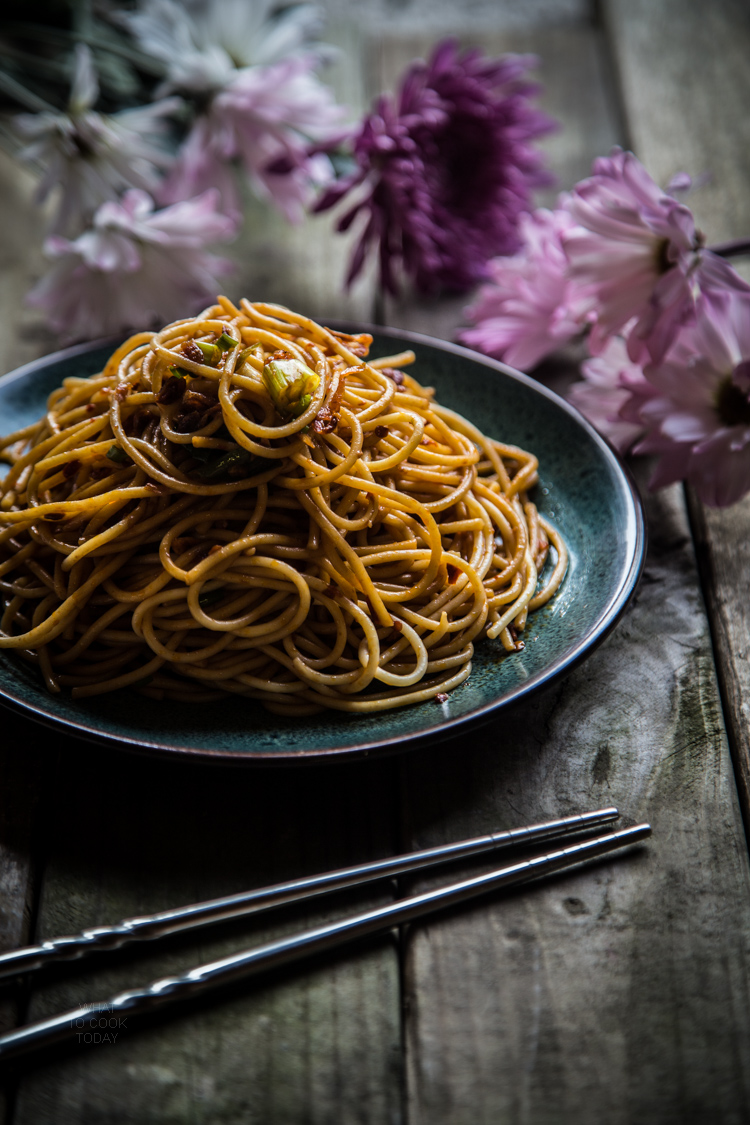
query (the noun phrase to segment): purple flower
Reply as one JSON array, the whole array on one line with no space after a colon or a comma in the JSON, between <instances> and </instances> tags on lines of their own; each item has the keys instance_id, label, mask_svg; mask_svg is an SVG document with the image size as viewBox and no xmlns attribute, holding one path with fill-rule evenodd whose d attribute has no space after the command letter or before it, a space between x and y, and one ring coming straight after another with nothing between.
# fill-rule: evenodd
<instances>
[{"instance_id":1,"label":"purple flower","mask_svg":"<svg viewBox=\"0 0 750 1125\"><path fill-rule=\"evenodd\" d=\"M660 453L660 459L650 485L655 489L682 479L692 484L701 499L710 506L726 506L736 502L750 490L750 296L726 290L702 301L696 323L683 327L664 361L647 365L644 370L648 386L633 389L632 398L621 414L646 427L646 437L634 448L636 453Z\"/></svg>"},{"instance_id":2,"label":"purple flower","mask_svg":"<svg viewBox=\"0 0 750 1125\"><path fill-rule=\"evenodd\" d=\"M79 44L76 49L74 75L67 113L19 114L15 120L16 128L32 142L20 153L20 158L41 167L43 175L36 197L39 203L56 191L58 195L58 208L50 229L56 233L76 234L86 226L97 208L125 188L136 187L153 191L158 184L161 171L171 163L171 158L159 144L167 128L166 118L182 105L179 98L170 98L142 107L104 116L93 111L100 90L89 47Z\"/></svg>"},{"instance_id":3,"label":"purple flower","mask_svg":"<svg viewBox=\"0 0 750 1125\"><path fill-rule=\"evenodd\" d=\"M486 59L476 50L460 53L455 41L440 43L427 63L414 63L404 76L396 100L382 95L352 141L358 170L328 190L314 210L329 209L351 191L360 188L356 202L339 221L338 230L346 230L359 215L365 216L363 229L350 264L347 282L355 280L371 250L378 245L382 287L395 293L399 270L408 276L421 292L464 291L485 275L486 261L499 254L513 254L519 247L518 226L520 215L530 209L531 189L550 182L539 153L529 142L554 128L552 120L530 106L529 99L538 89L524 79L533 58L511 55L498 60Z\"/></svg>"},{"instance_id":4,"label":"purple flower","mask_svg":"<svg viewBox=\"0 0 750 1125\"><path fill-rule=\"evenodd\" d=\"M233 167L239 161L257 195L272 202L290 221L300 221L316 187L331 181L333 170L329 159L321 152L310 156L310 148L337 143L342 112L330 92L313 73L326 56L320 46L301 48L317 27L318 13L311 5L299 5L274 13L271 0L201 0L187 8L170 0L146 0L139 11L119 15L144 50L158 58L166 66L167 78L163 88L195 96L201 107L159 198L172 203L213 187L219 190L224 211L239 215L242 210Z\"/></svg>"},{"instance_id":5,"label":"purple flower","mask_svg":"<svg viewBox=\"0 0 750 1125\"><path fill-rule=\"evenodd\" d=\"M727 288L750 291L726 262L704 249L690 209L661 191L634 155L615 148L609 157L595 160L591 177L575 186L566 206L578 227L565 234L563 244L569 259L571 278L594 296L598 315L589 341L593 353L602 348L607 337L620 331L634 317L636 322L628 335L628 350L632 360L660 362L681 326L694 318L697 294Z\"/></svg>"},{"instance_id":6,"label":"purple flower","mask_svg":"<svg viewBox=\"0 0 750 1125\"><path fill-rule=\"evenodd\" d=\"M53 329L69 340L99 336L170 321L186 315L215 298L219 286L216 275L230 268L230 264L202 249L207 243L231 238L237 229L234 221L217 211L217 193L210 190L200 197L155 212L153 200L144 192L130 189L119 203L104 203L95 214L92 227L73 241L56 236L46 240L45 251L56 263L28 295L29 303L44 310Z\"/></svg>"},{"instance_id":7,"label":"purple flower","mask_svg":"<svg viewBox=\"0 0 750 1125\"><path fill-rule=\"evenodd\" d=\"M628 358L625 338L613 335L607 341L600 354L583 362L581 366L583 381L574 384L567 393L567 398L621 453L625 453L644 432L644 424L637 416L634 421L623 418L621 411L639 395L644 401L653 391L644 378L641 368Z\"/></svg>"},{"instance_id":8,"label":"purple flower","mask_svg":"<svg viewBox=\"0 0 750 1125\"><path fill-rule=\"evenodd\" d=\"M573 219L563 210L538 210L520 217L519 234L523 241L523 248L514 257L494 258L487 265L490 281L481 287L473 305L466 310L467 317L475 322L476 327L462 330L458 338L470 346L522 369L532 368L543 358L580 333L589 315L591 302L569 281L567 260L561 244L561 235L574 227Z\"/></svg>"}]
</instances>

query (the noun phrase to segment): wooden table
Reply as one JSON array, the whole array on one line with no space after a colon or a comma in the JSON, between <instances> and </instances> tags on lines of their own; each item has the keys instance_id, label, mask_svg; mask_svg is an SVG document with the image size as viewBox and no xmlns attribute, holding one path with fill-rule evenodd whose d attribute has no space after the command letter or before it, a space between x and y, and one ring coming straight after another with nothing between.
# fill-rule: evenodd
<instances>
[{"instance_id":1,"label":"wooden table","mask_svg":"<svg viewBox=\"0 0 750 1125\"><path fill-rule=\"evenodd\" d=\"M743 822L750 814L750 603L750 499L727 512L709 511L675 487L645 499L651 542L639 593L613 635L584 665L546 695L461 738L401 756L334 767L273 770L192 767L114 752L49 733L3 710L0 761L0 942L5 947L297 875L611 803L654 824L654 840L639 853L473 905L287 973L119 1037L113 1046L81 1047L49 1059L9 1082L6 1125L64 1125L102 1123L461 1125L633 1125L740 1124L750 1119L750 884ZM681 169L713 176L690 202L712 242L750 233L750 13L741 0L627 0L473 3L459 17L448 3L417 0L403 6L330 0L328 37L343 49L331 76L349 105L362 106L446 30L493 53L530 50L540 55L546 106L565 126L547 145L563 188L587 174L592 158L617 142L632 147L659 182ZM314 316L383 321L451 338L464 302L375 304L371 278L344 297L340 291L347 248L322 217L292 231L257 205L235 255L241 266L230 292L289 304ZM3 990L2 1027L88 1001L361 904L387 900L389 887L265 922L238 924L151 952L138 952ZM0 166L3 364L7 370L54 347L22 298L40 268L38 217L30 202L31 180L4 157ZM547 364L539 376L560 386L571 374L564 364Z\"/></svg>"}]
</instances>

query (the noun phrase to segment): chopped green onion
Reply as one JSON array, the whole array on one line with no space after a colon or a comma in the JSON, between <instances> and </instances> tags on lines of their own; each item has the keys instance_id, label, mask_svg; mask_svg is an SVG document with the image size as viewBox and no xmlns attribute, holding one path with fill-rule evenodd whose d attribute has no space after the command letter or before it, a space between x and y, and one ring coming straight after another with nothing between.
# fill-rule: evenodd
<instances>
[{"instance_id":1,"label":"chopped green onion","mask_svg":"<svg viewBox=\"0 0 750 1125\"><path fill-rule=\"evenodd\" d=\"M320 376L295 357L287 359L272 360L263 367L263 381L275 406L280 413L298 416L306 410L312 399L312 395L319 386Z\"/></svg>"},{"instance_id":2,"label":"chopped green onion","mask_svg":"<svg viewBox=\"0 0 750 1125\"><path fill-rule=\"evenodd\" d=\"M200 349L207 364L211 366L217 366L222 354L222 349L215 344L202 341L194 341L198 348Z\"/></svg>"},{"instance_id":3,"label":"chopped green onion","mask_svg":"<svg viewBox=\"0 0 750 1125\"><path fill-rule=\"evenodd\" d=\"M175 377L181 378L185 378L193 374L189 371L185 369L175 366L170 366L169 369L170 373Z\"/></svg>"},{"instance_id":4,"label":"chopped green onion","mask_svg":"<svg viewBox=\"0 0 750 1125\"><path fill-rule=\"evenodd\" d=\"M264 350L262 344L256 343L249 346L241 351L239 359L241 364L244 362L251 356L259 360L264 359Z\"/></svg>"},{"instance_id":5,"label":"chopped green onion","mask_svg":"<svg viewBox=\"0 0 750 1125\"><path fill-rule=\"evenodd\" d=\"M121 447L114 443L108 450L106 454L107 458L119 464L125 464L130 462L130 459L128 455Z\"/></svg>"},{"instance_id":6,"label":"chopped green onion","mask_svg":"<svg viewBox=\"0 0 750 1125\"><path fill-rule=\"evenodd\" d=\"M261 368L264 362L264 350L261 344L256 343L245 348L240 352L237 363L236 372L246 377L257 378L257 369L256 364L260 362Z\"/></svg>"},{"instance_id":7,"label":"chopped green onion","mask_svg":"<svg viewBox=\"0 0 750 1125\"><path fill-rule=\"evenodd\" d=\"M216 344L223 352L228 351L235 347L237 345L238 341L225 332L222 332L221 336L217 339Z\"/></svg>"},{"instance_id":8,"label":"chopped green onion","mask_svg":"<svg viewBox=\"0 0 750 1125\"><path fill-rule=\"evenodd\" d=\"M305 394L298 402L291 407L289 409L293 416L297 417L303 413L307 409L313 397L309 394Z\"/></svg>"}]
</instances>

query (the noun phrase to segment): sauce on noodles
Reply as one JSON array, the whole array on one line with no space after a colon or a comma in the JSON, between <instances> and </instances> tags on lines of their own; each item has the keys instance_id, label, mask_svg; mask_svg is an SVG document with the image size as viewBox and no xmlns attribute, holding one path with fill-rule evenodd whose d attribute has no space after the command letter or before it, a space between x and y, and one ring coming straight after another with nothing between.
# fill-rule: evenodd
<instances>
[{"instance_id":1,"label":"sauce on noodles","mask_svg":"<svg viewBox=\"0 0 750 1125\"><path fill-rule=\"evenodd\" d=\"M539 468L533 454L488 438L405 372L413 352L366 363L370 338L333 332L280 306L221 298L201 315L131 338L113 354L100 376L67 379L50 397L45 417L0 442L9 471L0 485L0 586L4 607L0 630L0 648L13 649L38 667L49 689L82 698L131 686L153 697L203 702L237 692L283 715L307 715L323 708L365 713L442 697L469 676L474 643L485 635L510 651L519 649L527 614L547 602L563 580L568 558L562 540L528 498ZM538 579L552 545L556 563L542 589Z\"/></svg>"}]
</instances>

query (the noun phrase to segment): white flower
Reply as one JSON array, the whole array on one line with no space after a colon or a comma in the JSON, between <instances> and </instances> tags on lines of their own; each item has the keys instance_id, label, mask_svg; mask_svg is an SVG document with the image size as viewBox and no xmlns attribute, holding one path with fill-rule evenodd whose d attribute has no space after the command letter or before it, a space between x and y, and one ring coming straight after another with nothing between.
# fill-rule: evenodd
<instances>
[{"instance_id":1,"label":"white flower","mask_svg":"<svg viewBox=\"0 0 750 1125\"><path fill-rule=\"evenodd\" d=\"M166 130L166 118L182 104L179 98L172 98L105 116L92 110L100 91L89 48L79 44L76 49L75 68L67 113L22 114L16 117L16 126L31 142L20 154L21 158L42 168L43 176L36 195L37 202L42 202L54 191L58 192L58 206L50 228L55 233L76 234L88 224L95 210L103 203L116 197L124 188L133 187L154 191L159 181L159 170L168 168L172 158L156 143Z\"/></svg>"},{"instance_id":2,"label":"white flower","mask_svg":"<svg viewBox=\"0 0 750 1125\"><path fill-rule=\"evenodd\" d=\"M153 200L143 191L129 190L120 203L106 202L95 214L92 226L73 241L56 236L47 240L44 251L57 263L29 294L29 303L46 311L51 326L68 340L94 337L167 322L192 313L215 297L219 287L216 275L229 269L231 264L203 250L207 243L231 238L236 230L235 222L217 211L217 192L209 191L199 197L154 212Z\"/></svg>"},{"instance_id":3,"label":"white flower","mask_svg":"<svg viewBox=\"0 0 750 1125\"><path fill-rule=\"evenodd\" d=\"M162 199L170 202L213 187L219 188L224 209L235 214L241 210L230 162L239 161L257 195L275 204L290 221L300 221L313 184L325 184L332 176L330 161L324 155L310 156L308 139L322 139L340 116L327 91L310 72L315 58L306 55L292 57L267 67L248 68L235 72L234 81L214 97L206 112L198 117L163 188Z\"/></svg>"},{"instance_id":4,"label":"white flower","mask_svg":"<svg viewBox=\"0 0 750 1125\"><path fill-rule=\"evenodd\" d=\"M320 25L319 10L310 4L297 4L274 14L275 0L196 0L180 3L170 0L144 0L138 11L121 13L119 19L133 34L142 50L161 60L166 70L165 89L203 93L220 89L233 79L238 69L272 64L297 51L315 37Z\"/></svg>"},{"instance_id":5,"label":"white flower","mask_svg":"<svg viewBox=\"0 0 750 1125\"><path fill-rule=\"evenodd\" d=\"M310 156L310 148L339 138L342 113L329 89L312 73L325 57L322 48L309 42L318 25L318 10L305 4L274 13L272 0L199 0L183 7L172 0L145 0L138 12L122 14L121 19L137 39L141 48L161 60L167 70L163 90L177 90L197 96L201 107L160 197L166 201L184 198L212 186L219 189L225 211L240 211L232 165L240 162L256 194L274 203L292 222L301 218L313 186L330 181L333 174L329 159L320 153Z\"/></svg>"}]
</instances>

